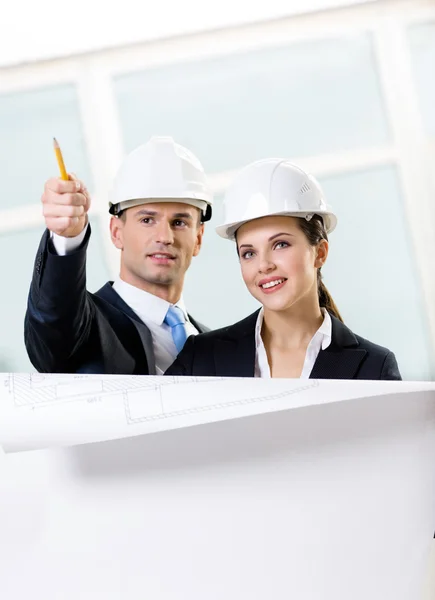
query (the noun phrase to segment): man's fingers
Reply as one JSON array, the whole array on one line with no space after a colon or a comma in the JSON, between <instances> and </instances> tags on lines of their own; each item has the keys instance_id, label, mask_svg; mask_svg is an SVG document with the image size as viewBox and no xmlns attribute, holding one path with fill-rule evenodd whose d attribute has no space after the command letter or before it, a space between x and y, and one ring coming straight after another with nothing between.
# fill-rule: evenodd
<instances>
[{"instance_id":1,"label":"man's fingers","mask_svg":"<svg viewBox=\"0 0 435 600\"><path fill-rule=\"evenodd\" d=\"M82 184L78 179L64 181L58 178L52 178L45 182L45 192L51 191L58 194L71 193L79 192L82 188Z\"/></svg>"},{"instance_id":2,"label":"man's fingers","mask_svg":"<svg viewBox=\"0 0 435 600\"><path fill-rule=\"evenodd\" d=\"M48 218L69 217L82 217L85 213L85 208L83 205L77 206L70 205L50 204L43 204L43 213L44 217Z\"/></svg>"},{"instance_id":3,"label":"man's fingers","mask_svg":"<svg viewBox=\"0 0 435 600\"><path fill-rule=\"evenodd\" d=\"M41 199L43 204L63 205L80 206L86 206L88 203L88 199L84 193L67 193L59 194L52 191L45 191Z\"/></svg>"},{"instance_id":4,"label":"man's fingers","mask_svg":"<svg viewBox=\"0 0 435 600\"><path fill-rule=\"evenodd\" d=\"M86 211L88 211L90 207L91 202L91 198L88 190L84 182L80 181L77 177L75 173L71 173L70 176L72 180L81 182L80 183L80 193L84 194L86 198L86 204L85 202Z\"/></svg>"},{"instance_id":5,"label":"man's fingers","mask_svg":"<svg viewBox=\"0 0 435 600\"><path fill-rule=\"evenodd\" d=\"M86 214L90 206L90 199L88 191L82 182L73 174L70 174L68 182L58 178L52 178L46 181L41 199L42 203L43 213L46 225L49 230L61 236L73 237L77 235L82 231L86 224L87 220Z\"/></svg>"},{"instance_id":6,"label":"man's fingers","mask_svg":"<svg viewBox=\"0 0 435 600\"><path fill-rule=\"evenodd\" d=\"M84 207L85 205L85 211L88 212L90 208L91 202L91 198L89 193L87 189L85 187L82 191L82 195L83 194L85 198L85 202Z\"/></svg>"}]
</instances>

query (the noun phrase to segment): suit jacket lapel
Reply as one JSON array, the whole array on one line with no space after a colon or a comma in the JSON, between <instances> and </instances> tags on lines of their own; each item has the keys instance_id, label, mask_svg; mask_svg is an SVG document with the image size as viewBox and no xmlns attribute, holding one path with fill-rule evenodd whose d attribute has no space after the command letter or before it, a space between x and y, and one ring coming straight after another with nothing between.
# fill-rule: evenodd
<instances>
[{"instance_id":1,"label":"suit jacket lapel","mask_svg":"<svg viewBox=\"0 0 435 600\"><path fill-rule=\"evenodd\" d=\"M214 356L216 371L220 376L235 377L254 377L255 365L255 327L258 311L239 323L237 328L229 328L230 334L218 340L215 345L214 352Z\"/></svg>"},{"instance_id":2,"label":"suit jacket lapel","mask_svg":"<svg viewBox=\"0 0 435 600\"><path fill-rule=\"evenodd\" d=\"M192 318L192 317L189 313L188 315L189 319L192 325L197 329L199 333L204 333L208 331L210 331L210 329Z\"/></svg>"},{"instance_id":3,"label":"suit jacket lapel","mask_svg":"<svg viewBox=\"0 0 435 600\"><path fill-rule=\"evenodd\" d=\"M155 359L153 347L153 342L151 334L148 328L136 314L113 289L111 283L109 282L99 290L98 295L125 314L132 322L138 332L142 342L145 353L148 366L148 371L150 375L156 374L155 363Z\"/></svg>"},{"instance_id":4,"label":"suit jacket lapel","mask_svg":"<svg viewBox=\"0 0 435 600\"><path fill-rule=\"evenodd\" d=\"M343 323L331 315L332 325L332 340L330 345L325 350L321 350L314 365L313 369L310 375L310 379L353 379L366 355L368 351L358 348L359 344L357 339L350 329L346 327Z\"/></svg>"},{"instance_id":5,"label":"suit jacket lapel","mask_svg":"<svg viewBox=\"0 0 435 600\"><path fill-rule=\"evenodd\" d=\"M156 375L155 359L152 336L151 333L144 323L135 315L135 318L129 315L128 316L131 320L136 328L142 341L145 353L148 366L148 375Z\"/></svg>"},{"instance_id":6,"label":"suit jacket lapel","mask_svg":"<svg viewBox=\"0 0 435 600\"><path fill-rule=\"evenodd\" d=\"M353 379L357 371L367 352L362 349L343 349L340 351L332 351L329 347L325 350L321 350L314 365L313 369L310 375L310 379Z\"/></svg>"}]
</instances>

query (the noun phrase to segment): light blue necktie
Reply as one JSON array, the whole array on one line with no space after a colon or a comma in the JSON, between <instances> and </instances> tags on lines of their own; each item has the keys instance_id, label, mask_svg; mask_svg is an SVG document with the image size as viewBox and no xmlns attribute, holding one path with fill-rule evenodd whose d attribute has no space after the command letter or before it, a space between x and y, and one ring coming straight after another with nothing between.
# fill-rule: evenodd
<instances>
[{"instance_id":1,"label":"light blue necktie","mask_svg":"<svg viewBox=\"0 0 435 600\"><path fill-rule=\"evenodd\" d=\"M183 311L179 307L175 306L171 306L168 310L164 322L171 327L173 340L177 349L177 353L181 351L187 338L187 334L185 326L185 317Z\"/></svg>"}]
</instances>

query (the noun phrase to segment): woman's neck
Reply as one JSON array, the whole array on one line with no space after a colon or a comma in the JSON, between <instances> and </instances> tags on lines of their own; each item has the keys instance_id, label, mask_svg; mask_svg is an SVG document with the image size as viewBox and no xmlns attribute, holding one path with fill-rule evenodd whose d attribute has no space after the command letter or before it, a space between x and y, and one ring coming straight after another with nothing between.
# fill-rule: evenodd
<instances>
[{"instance_id":1,"label":"woman's neck","mask_svg":"<svg viewBox=\"0 0 435 600\"><path fill-rule=\"evenodd\" d=\"M317 300L311 307L305 303L298 306L294 306L287 310L283 311L274 311L264 308L264 315L261 334L264 345L268 348L274 347L283 350L291 350L306 349L312 338L323 322L324 318Z\"/></svg>"}]
</instances>

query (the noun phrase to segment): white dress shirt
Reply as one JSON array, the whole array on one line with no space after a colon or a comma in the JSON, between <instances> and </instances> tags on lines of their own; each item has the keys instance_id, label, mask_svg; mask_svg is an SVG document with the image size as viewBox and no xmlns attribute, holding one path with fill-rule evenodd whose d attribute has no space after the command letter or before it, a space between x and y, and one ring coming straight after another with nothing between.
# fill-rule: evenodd
<instances>
[{"instance_id":1,"label":"white dress shirt","mask_svg":"<svg viewBox=\"0 0 435 600\"><path fill-rule=\"evenodd\" d=\"M308 379L310 375L316 360L321 349L325 349L330 345L332 338L332 322L329 313L322 307L322 312L324 316L323 322L312 338L307 348L303 368L300 377L302 379ZM267 355L261 335L261 331L264 315L263 307L259 313L256 324L255 332L256 354L255 377L267 378L271 377Z\"/></svg>"},{"instance_id":2,"label":"white dress shirt","mask_svg":"<svg viewBox=\"0 0 435 600\"><path fill-rule=\"evenodd\" d=\"M87 223L82 232L78 235L74 237L66 237L60 236L50 231L50 235L55 249L58 255L63 256L77 249L82 243L85 237L89 224Z\"/></svg>"},{"instance_id":3,"label":"white dress shirt","mask_svg":"<svg viewBox=\"0 0 435 600\"><path fill-rule=\"evenodd\" d=\"M172 332L170 326L163 322L171 303L125 282L118 275L113 284L113 288L124 301L137 315L149 329L152 336L156 370L157 375L162 375L174 361L178 353L172 337ZM54 248L59 255L65 255L79 247L83 241L87 230L87 225L82 233L73 238L67 238L51 233ZM185 325L187 336L199 334L199 332L190 321L182 297L175 305L183 311L186 321Z\"/></svg>"},{"instance_id":4,"label":"white dress shirt","mask_svg":"<svg viewBox=\"0 0 435 600\"><path fill-rule=\"evenodd\" d=\"M162 375L174 361L178 353L172 337L172 332L171 327L164 322L166 314L171 305L170 303L156 296L125 282L119 276L114 280L113 288L144 323L149 329L152 335L157 375ZM187 336L199 334L197 330L189 320L183 299L180 299L175 305L182 310L186 320L185 324Z\"/></svg>"}]
</instances>

